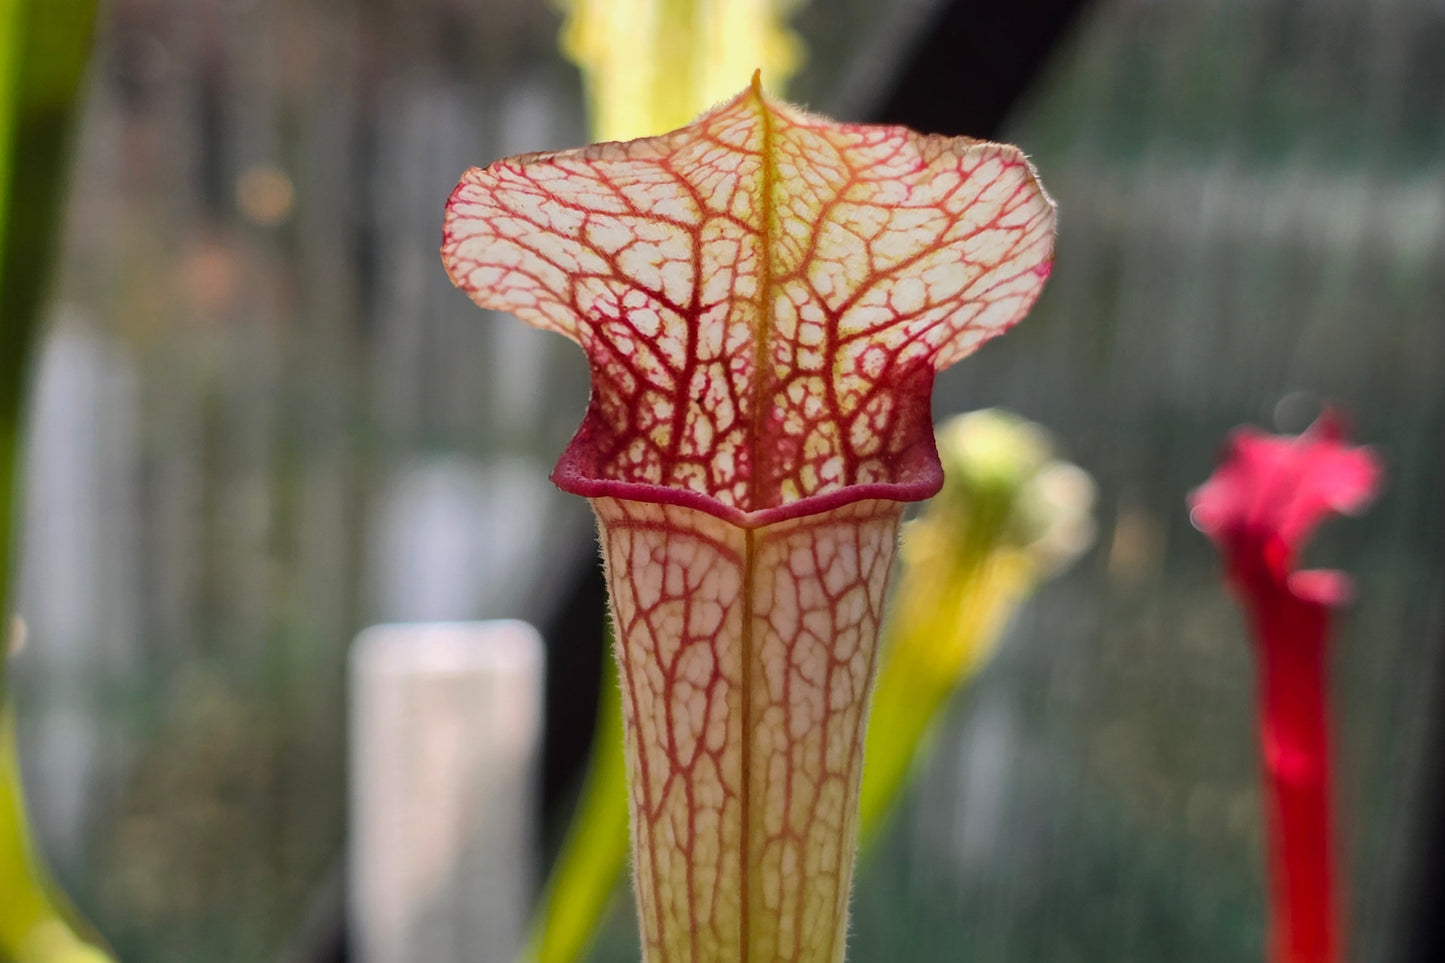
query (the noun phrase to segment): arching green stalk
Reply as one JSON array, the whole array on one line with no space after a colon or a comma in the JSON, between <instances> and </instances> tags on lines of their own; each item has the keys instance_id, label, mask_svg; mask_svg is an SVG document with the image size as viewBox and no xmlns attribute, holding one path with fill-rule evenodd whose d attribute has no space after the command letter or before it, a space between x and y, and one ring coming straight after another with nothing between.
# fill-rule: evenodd
<instances>
[{"instance_id":1,"label":"arching green stalk","mask_svg":"<svg viewBox=\"0 0 1445 963\"><path fill-rule=\"evenodd\" d=\"M89 52L95 16L95 0L0 0L0 603L0 796L0 958L20 963L99 963L109 958L75 934L62 899L47 878L29 836L14 744L14 716L5 691L5 668L11 632L12 545L23 400L47 282L58 232L69 136Z\"/></svg>"}]
</instances>

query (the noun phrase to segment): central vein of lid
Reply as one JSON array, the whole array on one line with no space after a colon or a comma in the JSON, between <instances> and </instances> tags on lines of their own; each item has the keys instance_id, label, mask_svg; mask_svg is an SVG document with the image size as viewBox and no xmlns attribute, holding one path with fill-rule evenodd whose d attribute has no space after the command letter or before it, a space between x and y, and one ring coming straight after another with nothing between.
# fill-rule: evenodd
<instances>
[{"instance_id":1,"label":"central vein of lid","mask_svg":"<svg viewBox=\"0 0 1445 963\"><path fill-rule=\"evenodd\" d=\"M762 506L762 496L759 488L762 474L761 458L767 419L765 412L770 370L770 346L773 324L772 266L774 223L774 183L777 175L773 154L773 118L762 97L759 77L754 75L754 93L760 118L760 196L761 233L759 259L757 329L755 333L754 378L751 419L751 459L748 487L748 508L754 510Z\"/></svg>"}]
</instances>

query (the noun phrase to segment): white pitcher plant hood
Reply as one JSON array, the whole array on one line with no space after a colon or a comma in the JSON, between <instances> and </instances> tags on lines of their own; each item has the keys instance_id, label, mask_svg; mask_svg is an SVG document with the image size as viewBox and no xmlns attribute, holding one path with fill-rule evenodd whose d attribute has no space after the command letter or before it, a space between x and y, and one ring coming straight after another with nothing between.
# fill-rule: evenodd
<instances>
[{"instance_id":1,"label":"white pitcher plant hood","mask_svg":"<svg viewBox=\"0 0 1445 963\"><path fill-rule=\"evenodd\" d=\"M586 417L552 475L559 488L590 498L597 516L616 629L630 783L634 872L647 961L835 963L843 957L867 706L887 580L903 504L931 496L943 482L929 414L933 375L1021 319L1035 300L1050 270L1056 212L1027 161L1013 146L922 135L897 127L837 124L767 97L756 80L750 88L681 130L657 137L511 158L466 173L447 205L441 255L451 279L479 304L571 338L586 349L593 388Z\"/></svg>"}]
</instances>

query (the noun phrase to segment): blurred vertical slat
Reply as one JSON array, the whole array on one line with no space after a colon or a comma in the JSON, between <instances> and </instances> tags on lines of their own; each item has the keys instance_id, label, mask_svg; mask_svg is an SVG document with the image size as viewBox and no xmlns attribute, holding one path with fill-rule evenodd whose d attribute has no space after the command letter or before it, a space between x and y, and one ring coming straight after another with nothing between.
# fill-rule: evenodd
<instances>
[{"instance_id":1,"label":"blurred vertical slat","mask_svg":"<svg viewBox=\"0 0 1445 963\"><path fill-rule=\"evenodd\" d=\"M350 927L355 958L364 963L512 963L521 949L535 868L538 813L536 791L543 690L543 643L534 628L520 621L378 625L363 632L353 650L350 675L351 743L349 878Z\"/></svg>"}]
</instances>

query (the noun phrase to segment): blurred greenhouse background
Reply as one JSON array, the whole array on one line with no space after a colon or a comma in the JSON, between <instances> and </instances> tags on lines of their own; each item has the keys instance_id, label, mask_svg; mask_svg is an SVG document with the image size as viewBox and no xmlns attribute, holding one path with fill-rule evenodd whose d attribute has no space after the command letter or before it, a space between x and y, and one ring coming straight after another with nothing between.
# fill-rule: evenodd
<instances>
[{"instance_id":1,"label":"blurred greenhouse background","mask_svg":"<svg viewBox=\"0 0 1445 963\"><path fill-rule=\"evenodd\" d=\"M374 622L522 617L542 627L549 648L539 873L565 823L592 725L602 632L590 514L545 479L586 405L587 377L580 351L504 316L481 315L447 280L437 259L442 203L464 168L510 154L585 141L578 74L555 52L559 12L535 0L113 0L105 4L76 155L62 260L32 402L19 599L31 642L13 664L22 763L35 826L58 879L123 959L173 963L335 959L346 829L346 664L349 641ZM1258 960L1264 926L1251 655L1211 545L1189 526L1183 494L1209 474L1225 431L1243 421L1298 432L1328 399L1387 460L1388 491L1368 516L1327 529L1311 559L1355 573L1358 601L1342 621L1335 655L1341 806L1353 893L1354 960L1407 960L1432 805L1445 588L1445 9L1436 0L1097 0L1086 4L997 132L1030 153L1062 213L1056 272L1030 319L939 379L936 413L1004 405L1048 427L1100 484L1101 529L1095 550L1024 610L999 657L954 707L932 765L859 875L850 961ZM810 0L793 19L810 52L791 97L844 119L886 120L898 79L952 3ZM631 905L619 900L596 962L637 959ZM952 88L926 91L943 105L990 80L954 63Z\"/></svg>"}]
</instances>

